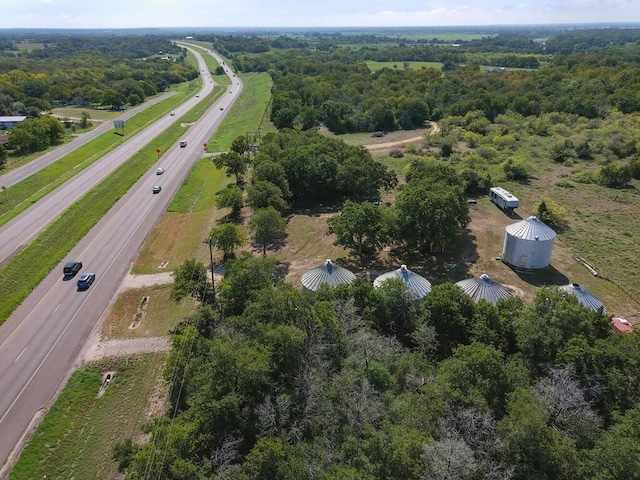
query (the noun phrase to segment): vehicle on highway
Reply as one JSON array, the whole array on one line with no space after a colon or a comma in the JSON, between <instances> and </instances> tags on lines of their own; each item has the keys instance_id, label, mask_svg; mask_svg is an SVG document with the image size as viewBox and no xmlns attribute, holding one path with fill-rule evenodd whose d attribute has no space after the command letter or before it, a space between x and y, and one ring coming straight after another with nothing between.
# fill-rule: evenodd
<instances>
[{"instance_id":1,"label":"vehicle on highway","mask_svg":"<svg viewBox=\"0 0 640 480\"><path fill-rule=\"evenodd\" d=\"M225 109L222 107L220 107L220 110L222 111Z\"/></svg>"},{"instance_id":2,"label":"vehicle on highway","mask_svg":"<svg viewBox=\"0 0 640 480\"><path fill-rule=\"evenodd\" d=\"M196 98L200 98L198 97L201 95L197 94L195 96Z\"/></svg>"},{"instance_id":3,"label":"vehicle on highway","mask_svg":"<svg viewBox=\"0 0 640 480\"><path fill-rule=\"evenodd\" d=\"M70 261L65 264L63 268L63 272L65 276L74 276L81 270L83 265L81 261Z\"/></svg>"},{"instance_id":4,"label":"vehicle on highway","mask_svg":"<svg viewBox=\"0 0 640 480\"><path fill-rule=\"evenodd\" d=\"M152 193L155 194L160 193L161 189L161 186L159 185L154 185L152 189Z\"/></svg>"},{"instance_id":5,"label":"vehicle on highway","mask_svg":"<svg viewBox=\"0 0 640 480\"><path fill-rule=\"evenodd\" d=\"M78 290L85 290L89 288L94 282L96 278L96 274L91 272L86 272L82 274L82 276L78 279L77 286Z\"/></svg>"},{"instance_id":6,"label":"vehicle on highway","mask_svg":"<svg viewBox=\"0 0 640 480\"><path fill-rule=\"evenodd\" d=\"M175 111L173 111L169 114L172 116L175 116Z\"/></svg>"},{"instance_id":7,"label":"vehicle on highway","mask_svg":"<svg viewBox=\"0 0 640 480\"><path fill-rule=\"evenodd\" d=\"M156 169L156 175L162 175L164 172L165 171L164 168L160 167Z\"/></svg>"},{"instance_id":8,"label":"vehicle on highway","mask_svg":"<svg viewBox=\"0 0 640 480\"><path fill-rule=\"evenodd\" d=\"M183 140L181 140L180 143L180 147L183 148L187 146L187 141Z\"/></svg>"}]
</instances>

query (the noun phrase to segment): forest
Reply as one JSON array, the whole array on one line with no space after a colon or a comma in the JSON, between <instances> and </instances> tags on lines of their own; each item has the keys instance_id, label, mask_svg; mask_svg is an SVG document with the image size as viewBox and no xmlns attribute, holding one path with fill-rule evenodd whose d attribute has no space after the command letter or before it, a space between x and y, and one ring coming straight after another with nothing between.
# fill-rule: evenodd
<instances>
[{"instance_id":1,"label":"forest","mask_svg":"<svg viewBox=\"0 0 640 480\"><path fill-rule=\"evenodd\" d=\"M274 79L273 122L278 127L307 129L322 123L335 133L387 131L416 128L429 119L434 120L451 115L461 115L480 109L491 122L500 114L510 111L526 116L555 112L574 114L589 118L601 118L613 108L625 113L638 112L640 107L637 91L639 54L638 29L622 29L612 34L608 29L557 33L541 43L517 33L489 36L485 39L463 42L455 48L448 45L372 44L353 47L337 43L330 48L321 50L309 43L303 47L293 41L276 48L268 38L253 37L249 43L263 42L262 53L238 52L237 38L219 37L213 43L214 48L226 51L239 71L268 71ZM441 62L444 75L436 69L413 70L403 67L403 61ZM397 67L371 72L365 65L366 60L395 62ZM488 75L480 69L480 64L506 68Z\"/></svg>"},{"instance_id":2,"label":"forest","mask_svg":"<svg viewBox=\"0 0 640 480\"><path fill-rule=\"evenodd\" d=\"M268 257L246 257L228 261L217 301L205 301L195 314L176 328L165 378L171 387L171 413L148 424L151 440L139 446L127 438L115 447L114 458L130 478L306 479L637 479L640 450L640 335L612 334L607 316L590 310L554 287L540 289L530 305L515 297L493 305L483 301L476 304L454 284L438 284L421 301L412 297L401 280L391 280L376 290L362 280L330 290L302 291L282 282L276 263ZM207 287L205 266L201 266L201 286L189 285L193 296ZM193 277L177 275L176 288Z\"/></svg>"},{"instance_id":3,"label":"forest","mask_svg":"<svg viewBox=\"0 0 640 480\"><path fill-rule=\"evenodd\" d=\"M67 105L120 107L124 105L137 105L148 97L164 91L173 85L198 77L198 69L185 63L185 52L166 37L137 35L125 36L109 36L53 34L19 40L14 37L0 37L3 48L0 52L0 115L25 115L36 118L43 112L49 112L53 106ZM30 49L19 49L18 44L36 46ZM162 60L163 56L170 56L171 60Z\"/></svg>"},{"instance_id":4,"label":"forest","mask_svg":"<svg viewBox=\"0 0 640 480\"><path fill-rule=\"evenodd\" d=\"M234 257L232 247L225 254L225 276L215 295L211 290L205 265L189 261L175 273L174 298L195 297L201 307L173 331L173 346L165 377L171 389L169 413L147 425L150 440L140 445L130 438L118 442L112 457L130 478L337 479L639 479L640 473L640 334L613 334L607 314L584 307L554 286L537 289L531 302L514 297L493 304L473 301L454 284L442 282L421 299L414 298L400 279L375 288L363 280L314 292L298 289L283 281L286 268L267 255ZM298 50L290 44L285 51L269 46L261 54L233 53L234 65L245 71L265 69L274 78L272 119L282 130L266 136L251 164L253 174L246 190L250 207L282 212L315 202L343 203L341 212L328 220L328 231L366 263L366 257L388 244L424 253L453 244L469 222L467 194L486 191L492 179L481 166L500 152L510 152L524 129L534 138L544 138L577 123L607 117L617 118L636 111L618 91L633 88L635 44L622 47L630 56L619 56L615 47L589 56L575 53L544 58L539 68L491 73L469 64L445 70L399 68L369 72L361 57L378 48L370 45L356 51L341 47L331 51ZM396 185L396 179L365 151L315 133L319 123L336 132L408 128L438 119L443 135L425 142L438 150L437 159L415 152L405 169L393 205L376 207L370 199ZM556 162L607 157L603 167L589 180L624 189L637 162L636 133L619 130L603 137L595 127L585 141L558 140L548 153ZM228 190L245 188L237 159L245 150L240 137L233 148L217 162L239 181ZM528 167L517 156L501 163L505 177L526 182ZM395 61L402 62L405 46L398 46ZM378 123L372 122L374 108L382 108ZM267 39L250 38L251 49ZM211 234L223 240L222 226Z\"/></svg>"}]
</instances>

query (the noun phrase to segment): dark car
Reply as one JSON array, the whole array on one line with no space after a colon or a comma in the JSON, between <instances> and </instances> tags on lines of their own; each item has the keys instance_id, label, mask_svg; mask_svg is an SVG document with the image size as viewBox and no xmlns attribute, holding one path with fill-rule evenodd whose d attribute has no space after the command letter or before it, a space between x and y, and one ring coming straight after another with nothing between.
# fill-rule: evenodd
<instances>
[{"instance_id":1,"label":"dark car","mask_svg":"<svg viewBox=\"0 0 640 480\"><path fill-rule=\"evenodd\" d=\"M65 276L74 276L81 270L83 265L81 261L70 261L65 264L63 268L63 272Z\"/></svg>"},{"instance_id":2,"label":"dark car","mask_svg":"<svg viewBox=\"0 0 640 480\"><path fill-rule=\"evenodd\" d=\"M91 272L86 272L82 274L82 276L78 279L77 286L78 290L85 290L89 288L95 280L96 276L96 274Z\"/></svg>"}]
</instances>

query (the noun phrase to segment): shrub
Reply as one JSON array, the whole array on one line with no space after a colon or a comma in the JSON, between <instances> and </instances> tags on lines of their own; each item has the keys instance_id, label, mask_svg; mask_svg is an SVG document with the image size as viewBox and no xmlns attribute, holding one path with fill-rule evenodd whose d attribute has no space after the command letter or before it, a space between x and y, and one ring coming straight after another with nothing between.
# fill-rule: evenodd
<instances>
[{"instance_id":1,"label":"shrub","mask_svg":"<svg viewBox=\"0 0 640 480\"><path fill-rule=\"evenodd\" d=\"M523 161L514 161L510 159L503 163L503 169L506 179L511 180L525 180L528 178L528 174L526 166Z\"/></svg>"},{"instance_id":2,"label":"shrub","mask_svg":"<svg viewBox=\"0 0 640 480\"><path fill-rule=\"evenodd\" d=\"M632 171L630 165L620 162L616 162L603 166L600 171L598 180L601 185L613 188L623 188L630 182L632 175Z\"/></svg>"},{"instance_id":3,"label":"shrub","mask_svg":"<svg viewBox=\"0 0 640 480\"><path fill-rule=\"evenodd\" d=\"M631 162L630 161L630 166L631 174L632 178L640 180L640 158L639 158Z\"/></svg>"},{"instance_id":4,"label":"shrub","mask_svg":"<svg viewBox=\"0 0 640 480\"><path fill-rule=\"evenodd\" d=\"M537 214L538 218L551 227L556 229L560 229L565 225L567 210L560 205L547 198L543 198L540 202L537 208Z\"/></svg>"}]
</instances>

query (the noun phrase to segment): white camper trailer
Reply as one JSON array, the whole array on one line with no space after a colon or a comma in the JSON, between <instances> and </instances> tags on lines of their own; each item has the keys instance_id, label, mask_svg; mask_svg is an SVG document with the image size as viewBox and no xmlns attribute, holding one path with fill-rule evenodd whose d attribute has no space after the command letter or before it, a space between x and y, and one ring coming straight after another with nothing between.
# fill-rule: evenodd
<instances>
[{"instance_id":1,"label":"white camper trailer","mask_svg":"<svg viewBox=\"0 0 640 480\"><path fill-rule=\"evenodd\" d=\"M519 200L512 194L506 190L500 187L492 187L490 189L489 196L492 202L499 206L502 210L509 211L514 209L519 206Z\"/></svg>"}]
</instances>

